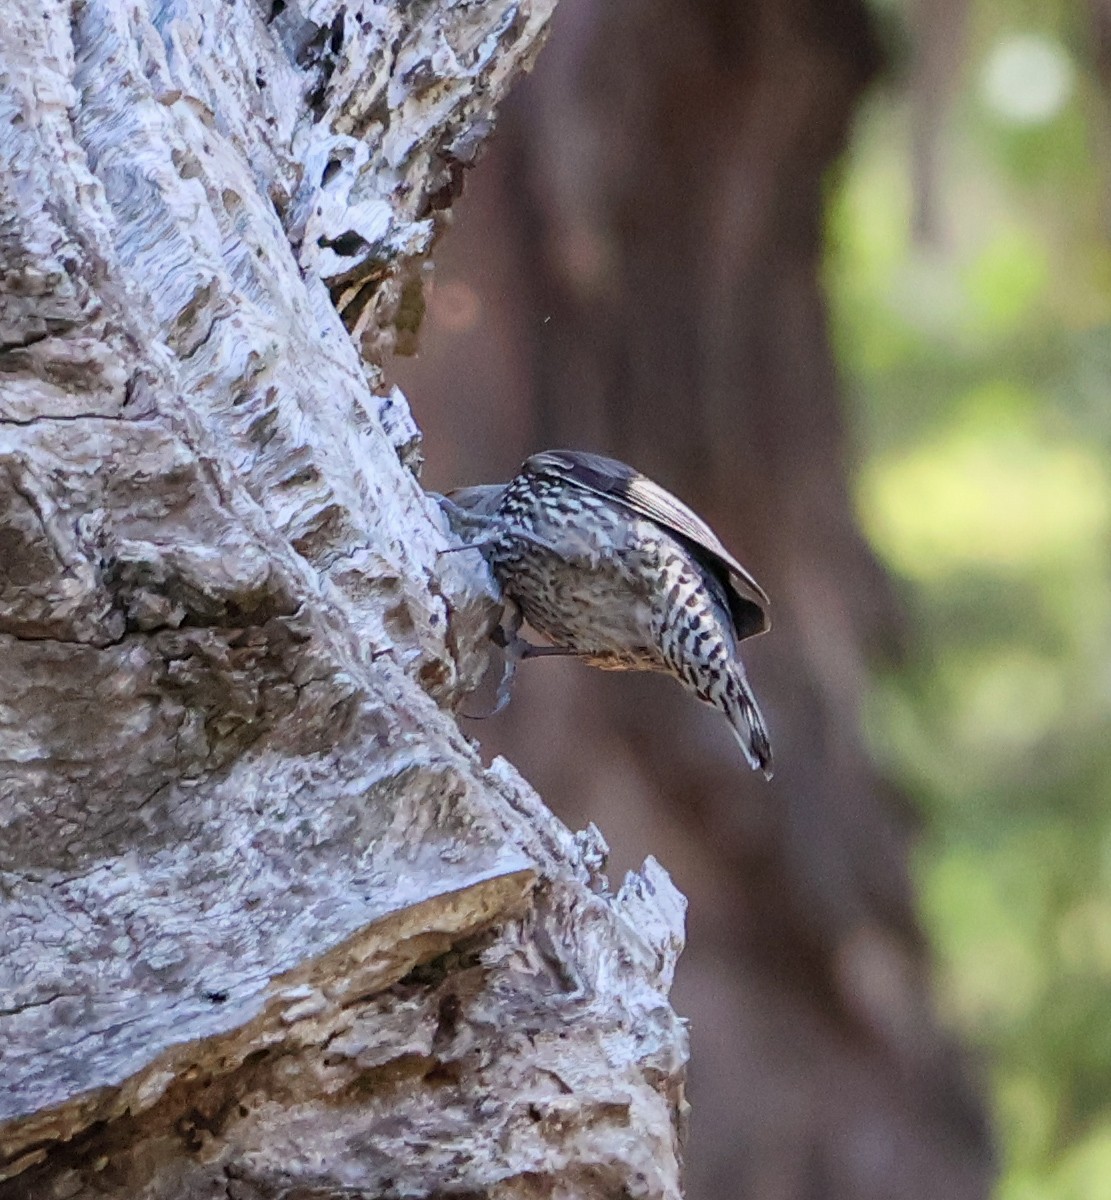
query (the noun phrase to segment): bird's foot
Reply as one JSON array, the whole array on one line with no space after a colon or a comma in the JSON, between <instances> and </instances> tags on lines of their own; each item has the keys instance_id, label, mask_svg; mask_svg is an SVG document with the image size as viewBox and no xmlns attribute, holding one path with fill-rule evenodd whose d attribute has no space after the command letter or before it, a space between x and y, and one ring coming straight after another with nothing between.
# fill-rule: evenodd
<instances>
[{"instance_id":1,"label":"bird's foot","mask_svg":"<svg viewBox=\"0 0 1111 1200\"><path fill-rule=\"evenodd\" d=\"M515 679L518 663L527 659L562 656L583 657L585 652L558 646L535 644L521 637L517 633L520 623L519 618L508 629L501 624L491 633L491 640L503 650L503 664L502 673L495 696L495 703L489 712L481 714L462 713L467 719L478 720L489 719L504 710L510 700L512 685Z\"/></svg>"}]
</instances>

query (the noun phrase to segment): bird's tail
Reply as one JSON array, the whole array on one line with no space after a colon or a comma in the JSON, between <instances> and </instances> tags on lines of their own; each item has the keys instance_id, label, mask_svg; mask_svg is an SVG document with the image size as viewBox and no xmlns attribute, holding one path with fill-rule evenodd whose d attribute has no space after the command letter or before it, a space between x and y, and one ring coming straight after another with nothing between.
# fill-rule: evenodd
<instances>
[{"instance_id":1,"label":"bird's tail","mask_svg":"<svg viewBox=\"0 0 1111 1200\"><path fill-rule=\"evenodd\" d=\"M766 725L741 664L735 661L730 666L729 678L725 694L726 710L736 737L748 762L753 769L760 769L768 780L773 774L772 753Z\"/></svg>"}]
</instances>

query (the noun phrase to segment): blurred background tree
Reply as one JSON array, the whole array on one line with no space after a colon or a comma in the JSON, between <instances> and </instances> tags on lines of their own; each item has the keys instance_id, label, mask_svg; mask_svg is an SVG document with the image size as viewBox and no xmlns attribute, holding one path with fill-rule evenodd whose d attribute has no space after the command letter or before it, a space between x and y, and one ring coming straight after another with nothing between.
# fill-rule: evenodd
<instances>
[{"instance_id":1,"label":"blurred background tree","mask_svg":"<svg viewBox=\"0 0 1111 1200\"><path fill-rule=\"evenodd\" d=\"M691 898L690 935L675 998L694 1023L688 1182L690 1200L998 1196L1011 1200L1102 1200L1111 1193L1111 586L1109 162L1104 88L1111 21L1103 6L1047 1L690 0L563 0L534 77L519 91L439 253L418 358L396 366L425 432L431 487L507 477L528 451L558 444L597 449L630 460L695 504L772 593L775 629L746 655L772 727L779 768L770 788L746 772L723 725L662 680L611 676L559 662L528 664L509 712L475 731L490 752L508 752L570 823L599 822L620 868L655 852Z\"/></svg>"},{"instance_id":2,"label":"blurred background tree","mask_svg":"<svg viewBox=\"0 0 1111 1200\"><path fill-rule=\"evenodd\" d=\"M868 707L869 742L887 777L897 779L925 818L914 864L923 915L940 963L936 990L945 1019L983 1052L1002 1158L998 1195L1006 1200L1092 1200L1111 1195L1111 605L1109 518L1111 259L1109 249L1108 127L1104 83L1107 10L1100 5L983 0L970 5L945 83L949 104L930 146L921 145L920 72L890 76L866 101L829 212L826 277L859 456L855 480L858 513L874 547L899 578L913 633L909 659L876 679ZM907 168L907 144L914 144L925 188ZM919 219L922 190L934 197L931 219Z\"/></svg>"}]
</instances>

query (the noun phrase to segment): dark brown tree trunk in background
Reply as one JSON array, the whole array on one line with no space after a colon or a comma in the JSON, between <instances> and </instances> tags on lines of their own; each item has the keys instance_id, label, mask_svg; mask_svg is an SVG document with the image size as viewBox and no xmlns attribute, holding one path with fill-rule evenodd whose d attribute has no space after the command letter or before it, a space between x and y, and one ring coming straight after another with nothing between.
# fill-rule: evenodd
<instances>
[{"instance_id":1,"label":"dark brown tree trunk in background","mask_svg":"<svg viewBox=\"0 0 1111 1200\"><path fill-rule=\"evenodd\" d=\"M820 283L824 186L879 57L863 6L850 0L763 0L762 4L563 1L548 48L508 115L459 215L467 231L444 245L420 361L397 368L427 437L432 485L504 478L529 450L562 445L599 449L629 460L692 502L762 581L773 598L774 630L746 656L772 728L778 771L772 786L747 772L723 723L660 679L605 675L563 663L528 664L508 715L479 730L486 746L507 750L572 824L597 819L623 863L657 852L691 900L689 948L677 984L677 1006L693 1019L692 1130L687 1156L690 1197L958 1199L986 1194L991 1158L984 1117L955 1048L931 1014L927 956L913 912L907 876L908 820L900 799L880 782L861 744L859 711L868 659L893 644L897 613L885 580L855 528L846 482L846 435Z\"/></svg>"}]
</instances>

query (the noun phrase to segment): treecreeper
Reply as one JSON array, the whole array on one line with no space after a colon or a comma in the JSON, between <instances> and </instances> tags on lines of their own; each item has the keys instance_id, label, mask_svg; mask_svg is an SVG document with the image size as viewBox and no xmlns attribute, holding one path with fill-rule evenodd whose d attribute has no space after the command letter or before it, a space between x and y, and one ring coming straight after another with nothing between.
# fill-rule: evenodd
<instances>
[{"instance_id":1,"label":"treecreeper","mask_svg":"<svg viewBox=\"0 0 1111 1200\"><path fill-rule=\"evenodd\" d=\"M695 513L664 488L620 461L581 451L552 450L530 456L509 482L455 489L442 502L466 548L480 549L490 566L510 614L503 631L507 665L499 689L498 708L504 704L519 659L566 654L603 669L660 671L671 675L701 700L725 714L750 765L772 777L772 755L767 729L739 655L740 642L770 629L769 600L764 590ZM539 646L518 636L523 621L550 643Z\"/></svg>"}]
</instances>

